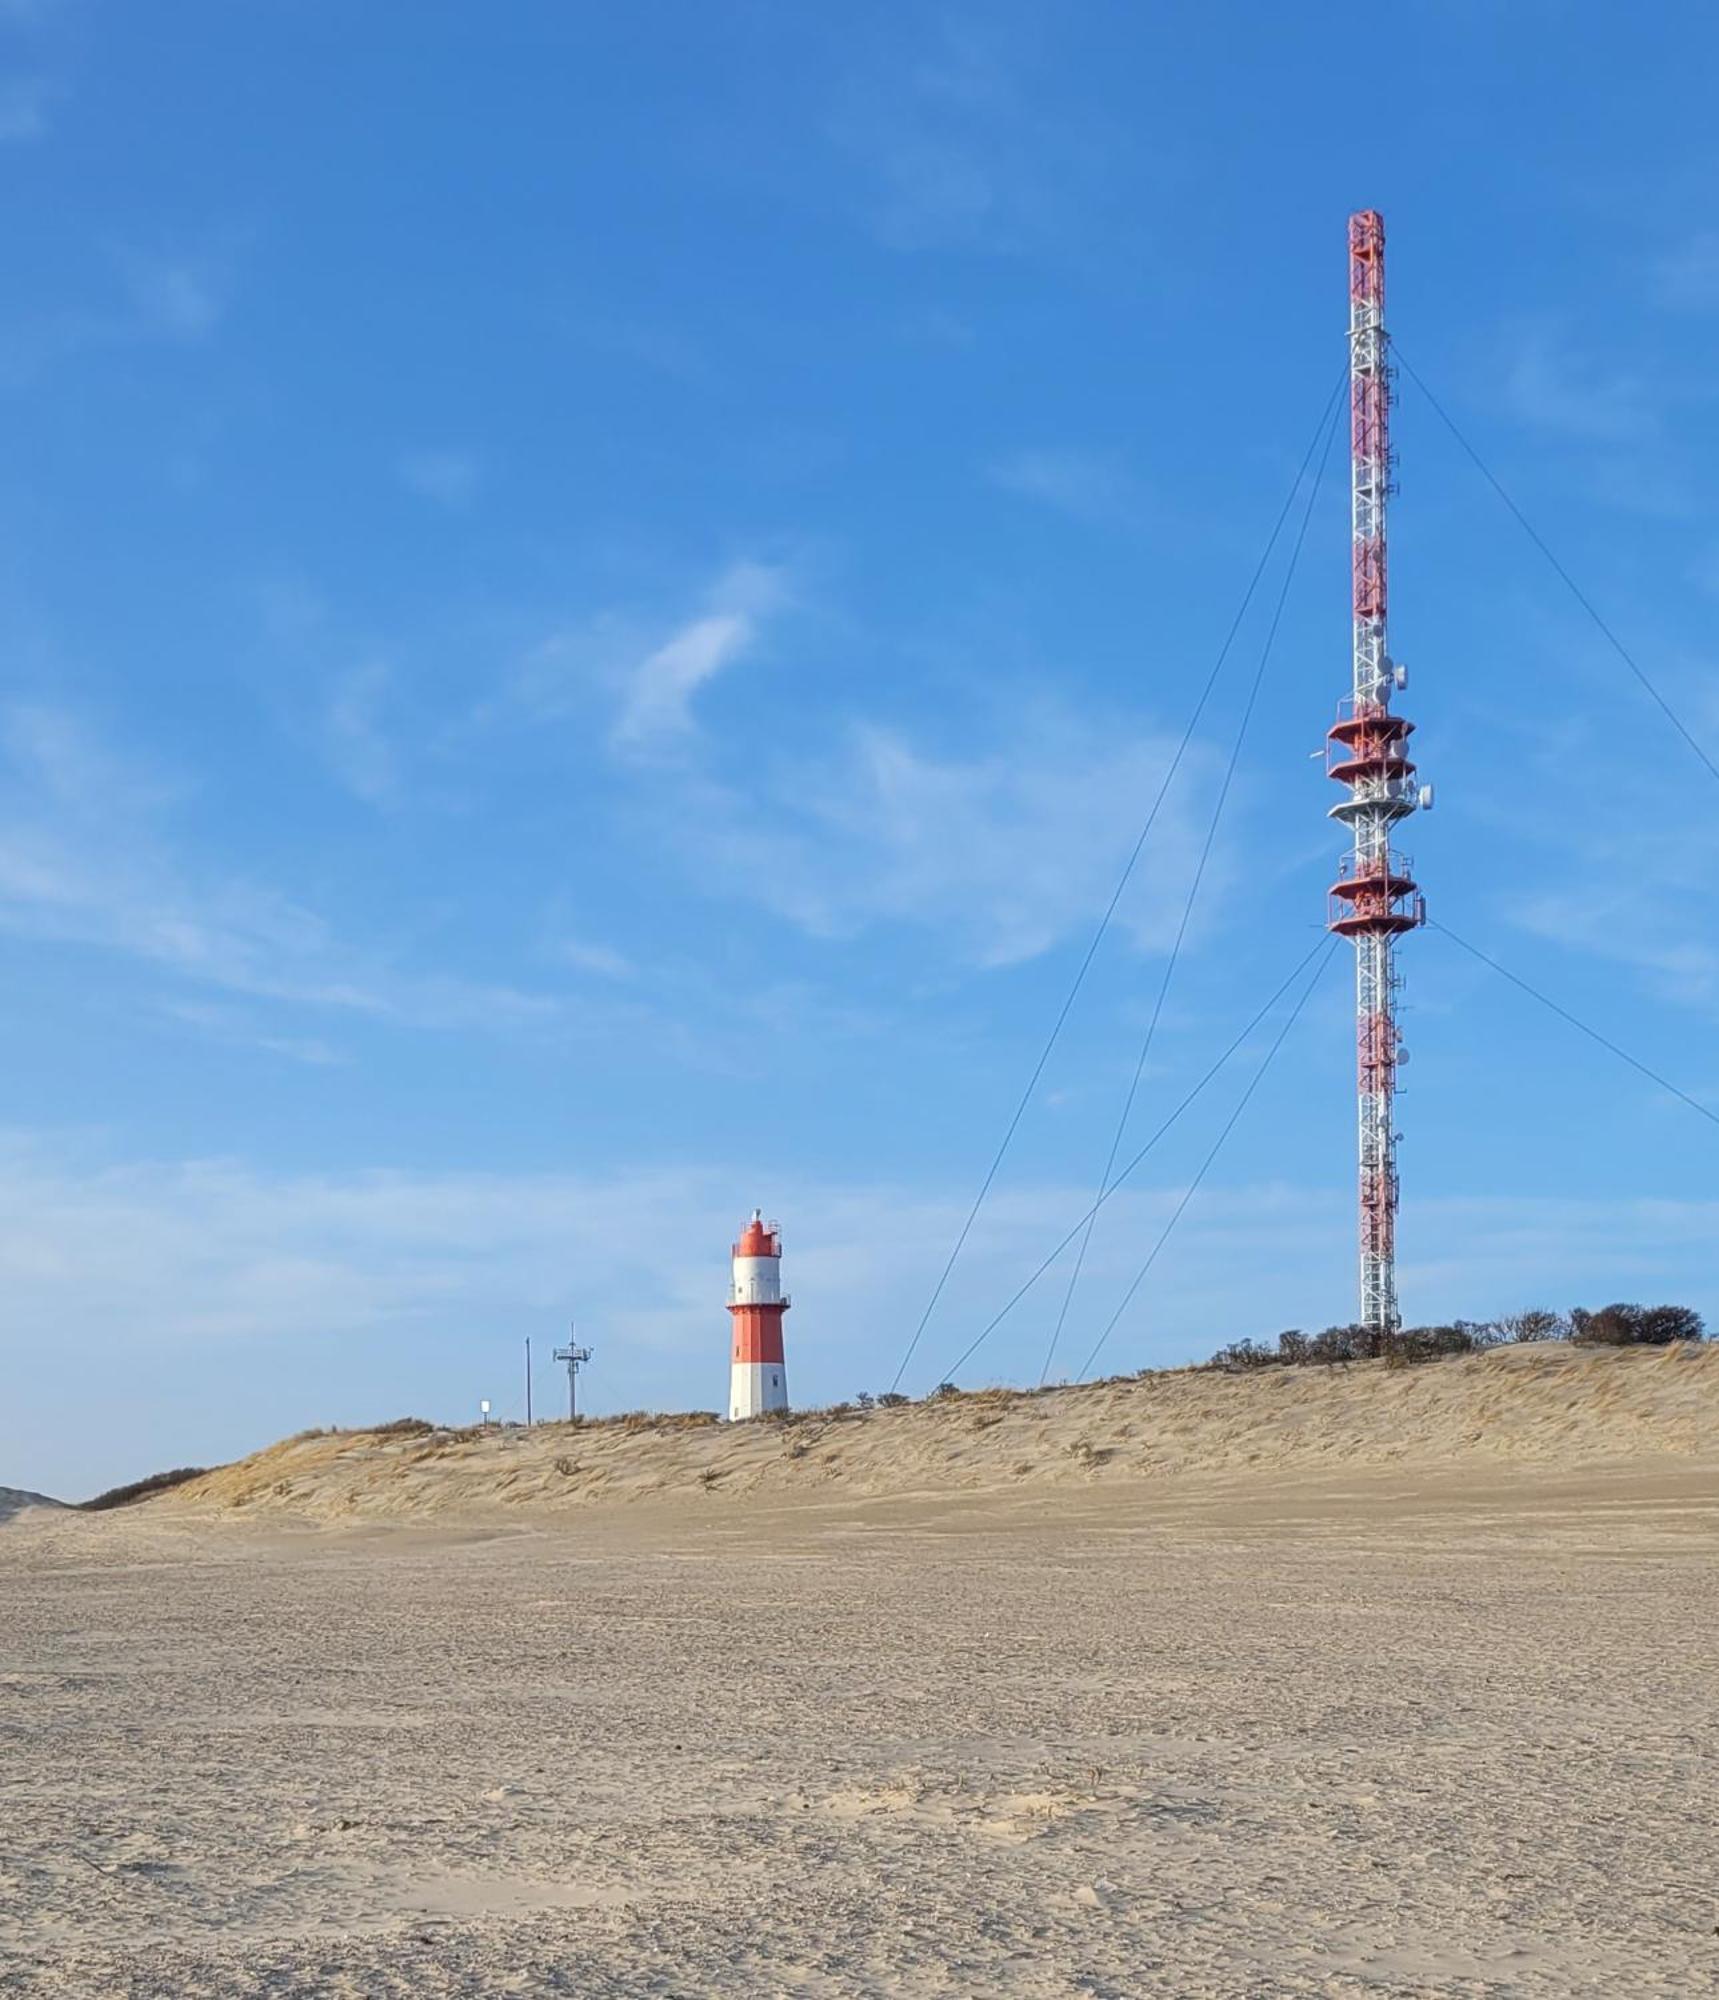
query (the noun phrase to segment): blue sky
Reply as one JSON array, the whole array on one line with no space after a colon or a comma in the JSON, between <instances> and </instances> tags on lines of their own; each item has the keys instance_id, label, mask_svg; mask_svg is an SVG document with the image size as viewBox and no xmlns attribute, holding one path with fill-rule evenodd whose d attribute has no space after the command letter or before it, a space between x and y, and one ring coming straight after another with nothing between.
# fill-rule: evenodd
<instances>
[{"instance_id":1,"label":"blue sky","mask_svg":"<svg viewBox=\"0 0 1719 2000\"><path fill-rule=\"evenodd\" d=\"M727 1243L755 1202L785 1225L791 1382L803 1401L885 1387L1135 833L1344 356L1346 213L1385 210L1396 339L1700 735L1717 746L1714 337L1719 321L1719 205L1708 88L1719 32L1699 7L1448 3L1386 14L1363 36L1336 6L469 6L10 0L0 7L0 137L8 261L0 321L0 1019L8 1054L0 1163L0 1480L70 1493L319 1423L517 1406L522 1338L546 1349L579 1313L592 1408L722 1402ZM1405 383L1392 627L1438 808L1405 832L1434 912L1711 1102L1719 839L1713 788ZM1428 933L1407 944L1402 1295L1412 1319L1639 1295L1712 1310L1719 1135ZM1349 674L1342 457L1323 488L1131 1128L1140 1140L1316 939L1340 840L1315 752ZM1132 1368L1352 1312L1350 968L1333 964L1105 1353ZM925 1388L1090 1200L1264 633L1260 601L906 1385ZM1268 1025L1105 1212L1066 1336L1084 1354L1226 1116ZM972 1360L965 1379L1036 1379L1061 1288L1047 1281Z\"/></svg>"}]
</instances>

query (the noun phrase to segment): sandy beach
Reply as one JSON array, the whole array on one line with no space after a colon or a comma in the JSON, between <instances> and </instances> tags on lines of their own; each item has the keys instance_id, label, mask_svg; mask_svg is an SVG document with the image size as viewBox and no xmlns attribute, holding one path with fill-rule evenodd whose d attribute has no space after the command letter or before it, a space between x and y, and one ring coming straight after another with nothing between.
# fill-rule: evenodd
<instances>
[{"instance_id":1,"label":"sandy beach","mask_svg":"<svg viewBox=\"0 0 1719 2000\"><path fill-rule=\"evenodd\" d=\"M1603 1357L1593 1372L1536 1376L1554 1410L1573 1382L1639 1404L1652 1367L1671 1414L1658 1441L1628 1429L1611 1457L1412 1456L1396 1464L1261 1464L1155 1478L1116 1465L1092 1404L1062 1406L1092 1441L1067 1479L936 1486L924 1459L890 1493L826 1477L792 1490L720 1494L711 1482L571 1507L492 1506L332 1525L283 1495L264 1517L189 1500L99 1516L26 1509L0 1528L0 1992L62 1996L441 1995L1702 1995L1719 1976L1713 1651L1719 1516L1715 1461L1678 1400L1713 1378L1708 1356ZM1511 1394L1508 1360L1372 1382L1379 1397ZM1205 1380L1196 1391L1259 1400L1302 1388Z\"/></svg>"}]
</instances>

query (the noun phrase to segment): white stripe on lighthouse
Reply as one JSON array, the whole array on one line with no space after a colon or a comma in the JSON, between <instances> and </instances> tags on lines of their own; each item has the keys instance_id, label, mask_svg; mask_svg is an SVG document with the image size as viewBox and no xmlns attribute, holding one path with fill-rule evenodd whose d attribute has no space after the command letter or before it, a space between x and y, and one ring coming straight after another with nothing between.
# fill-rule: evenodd
<instances>
[{"instance_id":1,"label":"white stripe on lighthouse","mask_svg":"<svg viewBox=\"0 0 1719 2000\"><path fill-rule=\"evenodd\" d=\"M780 1258L767 1256L737 1257L732 1260L733 1272L730 1302L739 1305L774 1304L780 1301Z\"/></svg>"},{"instance_id":2,"label":"white stripe on lighthouse","mask_svg":"<svg viewBox=\"0 0 1719 2000\"><path fill-rule=\"evenodd\" d=\"M789 1407L784 1363L734 1363L731 1370L731 1420L742 1420Z\"/></svg>"}]
</instances>

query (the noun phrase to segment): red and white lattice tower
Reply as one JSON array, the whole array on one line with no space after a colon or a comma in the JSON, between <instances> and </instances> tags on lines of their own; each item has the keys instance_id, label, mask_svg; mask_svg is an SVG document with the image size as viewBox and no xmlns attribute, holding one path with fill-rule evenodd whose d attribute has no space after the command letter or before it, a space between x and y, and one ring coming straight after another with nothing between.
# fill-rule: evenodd
<instances>
[{"instance_id":1,"label":"red and white lattice tower","mask_svg":"<svg viewBox=\"0 0 1719 2000\"><path fill-rule=\"evenodd\" d=\"M782 1292L780 1280L781 1240L778 1225L764 1222L758 1209L733 1247L732 1281L729 1304L733 1330L729 1419L740 1420L788 1408L783 1340L783 1317L791 1302Z\"/></svg>"},{"instance_id":2,"label":"red and white lattice tower","mask_svg":"<svg viewBox=\"0 0 1719 2000\"><path fill-rule=\"evenodd\" d=\"M1425 908L1406 859L1390 846L1394 826L1431 797L1417 788L1407 743L1414 725L1391 711L1392 692L1406 685L1406 674L1388 652L1386 504L1393 474L1389 430L1391 375L1384 321L1384 225L1379 213L1366 210L1349 220L1352 485L1353 690L1328 738L1328 771L1349 793L1330 813L1351 828L1353 844L1331 893L1330 929L1355 941L1357 972L1360 1323L1377 1332L1391 1334L1401 1325L1395 1274L1396 1168L1395 1092L1400 1040L1396 1014L1395 940L1425 920Z\"/></svg>"}]
</instances>

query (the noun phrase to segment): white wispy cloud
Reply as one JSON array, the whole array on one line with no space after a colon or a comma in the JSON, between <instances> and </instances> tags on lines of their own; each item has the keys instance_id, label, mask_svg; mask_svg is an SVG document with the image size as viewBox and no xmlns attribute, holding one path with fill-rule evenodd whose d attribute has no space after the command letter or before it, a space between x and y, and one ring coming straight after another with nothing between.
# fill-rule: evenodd
<instances>
[{"instance_id":1,"label":"white wispy cloud","mask_svg":"<svg viewBox=\"0 0 1719 2000\"><path fill-rule=\"evenodd\" d=\"M397 467L398 478L410 492L450 509L463 508L476 496L481 480L481 468L473 454L451 449L429 449L409 452L400 457Z\"/></svg>"},{"instance_id":2,"label":"white wispy cloud","mask_svg":"<svg viewBox=\"0 0 1719 2000\"><path fill-rule=\"evenodd\" d=\"M761 649L771 620L793 602L790 573L783 565L743 559L728 566L698 595L697 608L676 623L626 610L606 610L554 629L521 656L498 695L479 704L469 720L483 727L524 716L535 722L572 721L584 727L593 712L608 711L607 748L623 762L644 766L675 758L690 747L696 734L695 699L718 675Z\"/></svg>"},{"instance_id":3,"label":"white wispy cloud","mask_svg":"<svg viewBox=\"0 0 1719 2000\"><path fill-rule=\"evenodd\" d=\"M1504 383L1507 402L1515 417L1535 427L1589 444L1636 444L1651 436L1658 428L1657 405L1647 382L1633 371L1611 367L1581 352L1560 329L1544 324L1519 327L1509 343Z\"/></svg>"},{"instance_id":4,"label":"white wispy cloud","mask_svg":"<svg viewBox=\"0 0 1719 2000\"><path fill-rule=\"evenodd\" d=\"M110 750L78 717L46 704L15 704L0 712L0 929L41 940L95 946L183 980L232 993L430 1028L506 1029L546 1023L561 1011L553 999L451 975L411 972L343 942L319 914L297 900L186 853L172 837L171 814L186 790Z\"/></svg>"},{"instance_id":5,"label":"white wispy cloud","mask_svg":"<svg viewBox=\"0 0 1719 2000\"><path fill-rule=\"evenodd\" d=\"M932 1283L965 1207L965 1191L809 1177L739 1157L613 1173L368 1169L305 1173L273 1171L239 1160L110 1160L83 1141L0 1134L0 1280L9 1286L6 1325L17 1339L37 1311L101 1320L129 1294L128 1326L136 1342L165 1350L213 1342L387 1335L427 1324L559 1308L572 1280L610 1328L611 1397L627 1399L658 1357L708 1357L718 1388L725 1355L720 1316L728 1242L754 1204L784 1217L796 1287L813 1289L823 1327L802 1335L804 1357L852 1338L854 1366L892 1369L899 1354L877 1352L875 1301L881 1272L910 1296ZM1084 1212L1090 1188L1034 1182L998 1190L975 1227L952 1306L951 1321L1017 1281ZM1133 1272L1141 1248L1178 1199L1175 1181L1120 1192L1092 1248L1092 1278L1102 1288ZM1291 1243L1308 1204L1281 1191L1257 1204L1272 1242ZM649 1245L649 1258L616 1260L615 1244ZM1223 1232L1223 1205L1190 1225Z\"/></svg>"},{"instance_id":6,"label":"white wispy cloud","mask_svg":"<svg viewBox=\"0 0 1719 2000\"><path fill-rule=\"evenodd\" d=\"M976 326L971 319L942 304L904 310L896 322L900 338L911 345L952 350L971 348L979 338Z\"/></svg>"},{"instance_id":7,"label":"white wispy cloud","mask_svg":"<svg viewBox=\"0 0 1719 2000\"><path fill-rule=\"evenodd\" d=\"M357 797L371 805L394 804L401 792L400 760L394 743L381 724L381 710L391 689L393 674L385 661L367 661L338 676L329 699L324 725L324 742L329 763L343 784Z\"/></svg>"},{"instance_id":8,"label":"white wispy cloud","mask_svg":"<svg viewBox=\"0 0 1719 2000\"><path fill-rule=\"evenodd\" d=\"M691 856L727 888L766 902L813 934L846 937L882 923L927 927L984 965L1007 964L1037 955L1101 911L1172 755L1172 742L1137 721L1092 718L1043 698L1018 715L988 749L968 757L930 753L894 730L870 724L853 728L835 754L755 764L744 795L710 779L684 792L676 829ZM1166 944L1193 864L1196 840L1190 785L1174 787L1117 921L1143 947ZM1228 866L1220 851L1209 878L1216 891ZM1196 750L1187 775L1206 769L1205 754Z\"/></svg>"},{"instance_id":9,"label":"white wispy cloud","mask_svg":"<svg viewBox=\"0 0 1719 2000\"><path fill-rule=\"evenodd\" d=\"M350 1059L344 1052L322 1038L279 1034L262 1027L247 1012L230 1006L185 1000L167 1002L162 1011L169 1018L192 1028L202 1037L234 1047L253 1049L307 1066L320 1068L344 1065Z\"/></svg>"},{"instance_id":10,"label":"white wispy cloud","mask_svg":"<svg viewBox=\"0 0 1719 2000\"><path fill-rule=\"evenodd\" d=\"M49 129L48 111L59 93L47 78L19 76L0 80L0 143L27 143L44 137Z\"/></svg>"},{"instance_id":11,"label":"white wispy cloud","mask_svg":"<svg viewBox=\"0 0 1719 2000\"><path fill-rule=\"evenodd\" d=\"M1660 303L1678 310L1707 311L1719 309L1719 230L1700 230L1658 258L1652 268L1654 292Z\"/></svg>"},{"instance_id":12,"label":"white wispy cloud","mask_svg":"<svg viewBox=\"0 0 1719 2000\"><path fill-rule=\"evenodd\" d=\"M1118 185L1139 186L1128 135L1091 109L1056 106L1033 78L1038 58L1031 36L993 22L944 17L933 26L929 47L888 72L854 79L829 125L832 141L853 161L862 179L861 215L886 246L906 251L953 249L1010 254L1032 251L1066 256L1118 219L1113 191Z\"/></svg>"},{"instance_id":13,"label":"white wispy cloud","mask_svg":"<svg viewBox=\"0 0 1719 2000\"><path fill-rule=\"evenodd\" d=\"M625 751L647 752L686 734L692 727L694 698L708 682L756 646L765 619L786 601L786 579L781 569L746 561L729 567L711 590L705 608L624 670L620 709L611 734L612 746Z\"/></svg>"},{"instance_id":14,"label":"white wispy cloud","mask_svg":"<svg viewBox=\"0 0 1719 2000\"><path fill-rule=\"evenodd\" d=\"M268 678L269 701L292 736L313 748L335 781L352 796L377 809L394 809L407 801L409 772L434 745L395 656L397 648L343 622L323 596L301 577L275 577L258 589L264 643L278 668Z\"/></svg>"},{"instance_id":15,"label":"white wispy cloud","mask_svg":"<svg viewBox=\"0 0 1719 2000\"><path fill-rule=\"evenodd\" d=\"M683 330L643 320L599 316L582 309L566 318L565 329L574 340L607 357L628 361L677 380L691 382L705 379L711 371L703 353Z\"/></svg>"},{"instance_id":16,"label":"white wispy cloud","mask_svg":"<svg viewBox=\"0 0 1719 2000\"><path fill-rule=\"evenodd\" d=\"M1518 889L1500 886L1496 906L1501 919L1531 936L1635 973L1639 992L1678 1006L1719 1014L1719 952L1692 913L1707 909L1719 893L1719 828L1710 807L1710 781L1690 751L1644 703L1628 712L1643 755L1620 759L1615 753L1615 720L1585 720L1580 702L1566 723L1535 732L1525 748L1545 795L1562 801L1570 794L1569 772L1599 758L1605 774L1595 811L1558 811L1551 820L1533 822L1536 845ZM1700 654L1668 645L1652 664L1698 739L1719 749L1719 672ZM1515 831L1501 811L1494 816L1500 831Z\"/></svg>"},{"instance_id":17,"label":"white wispy cloud","mask_svg":"<svg viewBox=\"0 0 1719 2000\"><path fill-rule=\"evenodd\" d=\"M124 282L136 325L173 341L198 342L210 336L226 309L227 287L222 261L207 255L146 250L135 246L118 246L113 253L115 264Z\"/></svg>"},{"instance_id":18,"label":"white wispy cloud","mask_svg":"<svg viewBox=\"0 0 1719 2000\"><path fill-rule=\"evenodd\" d=\"M1719 951L1678 921L1678 907L1709 900L1711 889L1691 890L1680 898L1674 883L1661 881L1644 888L1640 877L1627 882L1590 877L1580 891L1540 895L1511 903L1507 913L1519 927L1539 937L1632 969L1659 995L1676 1003L1712 1011L1719 1007Z\"/></svg>"},{"instance_id":19,"label":"white wispy cloud","mask_svg":"<svg viewBox=\"0 0 1719 2000\"><path fill-rule=\"evenodd\" d=\"M156 346L192 346L211 340L225 315L231 290L230 258L224 254L169 250L120 243L108 245L88 297L74 304L27 302L0 323L0 377L18 386L71 359L107 351Z\"/></svg>"},{"instance_id":20,"label":"white wispy cloud","mask_svg":"<svg viewBox=\"0 0 1719 2000\"><path fill-rule=\"evenodd\" d=\"M1115 456L1069 448L1036 448L1017 451L993 460L987 469L992 482L1005 491L1046 504L1082 522L1124 526L1144 526L1153 513L1137 480Z\"/></svg>"},{"instance_id":21,"label":"white wispy cloud","mask_svg":"<svg viewBox=\"0 0 1719 2000\"><path fill-rule=\"evenodd\" d=\"M691 701L697 690L743 652L754 634L753 620L739 611L712 611L681 628L637 665L630 690L613 735L616 744L635 746L685 731L691 724Z\"/></svg>"},{"instance_id":22,"label":"white wispy cloud","mask_svg":"<svg viewBox=\"0 0 1719 2000\"><path fill-rule=\"evenodd\" d=\"M625 979L633 976L636 968L625 955L612 947L597 941L562 935L554 939L550 948L553 955L576 970L595 974L606 979Z\"/></svg>"}]
</instances>

